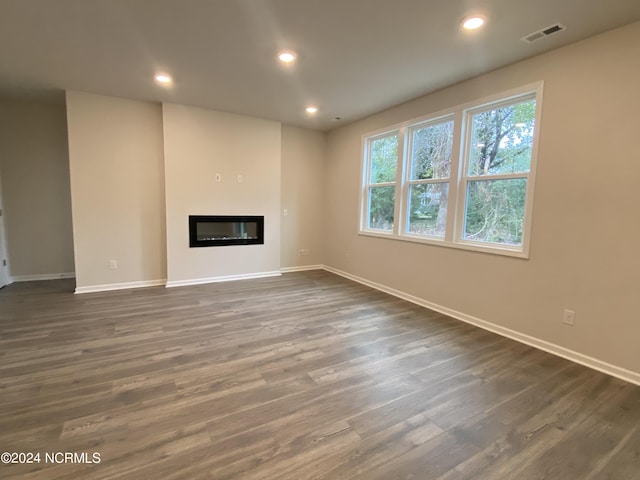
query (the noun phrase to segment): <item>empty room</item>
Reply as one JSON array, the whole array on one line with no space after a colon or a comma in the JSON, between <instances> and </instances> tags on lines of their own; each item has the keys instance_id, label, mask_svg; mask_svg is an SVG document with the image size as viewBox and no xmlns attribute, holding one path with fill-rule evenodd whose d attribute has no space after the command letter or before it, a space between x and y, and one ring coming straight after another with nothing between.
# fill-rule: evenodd
<instances>
[{"instance_id":1,"label":"empty room","mask_svg":"<svg viewBox=\"0 0 640 480\"><path fill-rule=\"evenodd\" d=\"M640 480L640 204L638 200L640 112L640 2L635 0L0 0L0 479L327 480Z\"/></svg>"}]
</instances>

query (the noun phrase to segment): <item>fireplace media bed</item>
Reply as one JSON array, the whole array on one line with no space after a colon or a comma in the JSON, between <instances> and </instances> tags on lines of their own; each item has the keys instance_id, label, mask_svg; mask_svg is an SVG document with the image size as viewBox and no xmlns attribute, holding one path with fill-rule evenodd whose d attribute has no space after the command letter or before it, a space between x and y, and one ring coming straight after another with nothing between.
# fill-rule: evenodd
<instances>
[{"instance_id":1,"label":"fireplace media bed","mask_svg":"<svg viewBox=\"0 0 640 480\"><path fill-rule=\"evenodd\" d=\"M264 216L215 216L189 215L189 244L190 248L197 247L240 245L264 244Z\"/></svg>"}]
</instances>

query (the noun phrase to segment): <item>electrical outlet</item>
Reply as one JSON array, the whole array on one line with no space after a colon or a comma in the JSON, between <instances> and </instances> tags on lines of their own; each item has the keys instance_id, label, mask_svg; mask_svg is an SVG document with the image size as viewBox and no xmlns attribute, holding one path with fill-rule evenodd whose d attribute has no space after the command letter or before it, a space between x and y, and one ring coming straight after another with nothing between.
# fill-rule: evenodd
<instances>
[{"instance_id":1,"label":"electrical outlet","mask_svg":"<svg viewBox=\"0 0 640 480\"><path fill-rule=\"evenodd\" d=\"M109 269L114 270L118 268L117 265L117 261L115 260L109 260L108 265Z\"/></svg>"},{"instance_id":2,"label":"electrical outlet","mask_svg":"<svg viewBox=\"0 0 640 480\"><path fill-rule=\"evenodd\" d=\"M567 325L568 326L574 326L575 320L575 312L567 309L564 310L563 320L563 324Z\"/></svg>"}]
</instances>

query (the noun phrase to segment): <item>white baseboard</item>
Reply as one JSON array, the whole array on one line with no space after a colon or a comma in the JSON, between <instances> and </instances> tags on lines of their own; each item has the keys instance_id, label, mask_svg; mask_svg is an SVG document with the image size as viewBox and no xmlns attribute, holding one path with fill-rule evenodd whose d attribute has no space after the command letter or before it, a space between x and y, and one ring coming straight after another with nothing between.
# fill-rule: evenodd
<instances>
[{"instance_id":1,"label":"white baseboard","mask_svg":"<svg viewBox=\"0 0 640 480\"><path fill-rule=\"evenodd\" d=\"M74 294L80 294L100 292L130 289L140 288L164 285L166 284L166 280L162 279L157 280L141 281L120 283L97 285L81 287L76 287Z\"/></svg>"},{"instance_id":2,"label":"white baseboard","mask_svg":"<svg viewBox=\"0 0 640 480\"><path fill-rule=\"evenodd\" d=\"M165 286L168 288L213 283L260 278L279 276L281 275L281 271L273 271L271 272L261 272L255 273L234 275L215 277L192 279L187 280L167 281Z\"/></svg>"},{"instance_id":3,"label":"white baseboard","mask_svg":"<svg viewBox=\"0 0 640 480\"><path fill-rule=\"evenodd\" d=\"M304 271L316 270L320 270L325 269L325 265L309 265L307 266L285 267L283 267L279 270L283 273L299 272Z\"/></svg>"},{"instance_id":4,"label":"white baseboard","mask_svg":"<svg viewBox=\"0 0 640 480\"><path fill-rule=\"evenodd\" d=\"M416 304L486 330L558 356L601 372L640 386L640 372L636 372L610 364L580 353L560 346L478 318L428 301L375 282L371 281L325 265L324 270Z\"/></svg>"},{"instance_id":5,"label":"white baseboard","mask_svg":"<svg viewBox=\"0 0 640 480\"><path fill-rule=\"evenodd\" d=\"M49 280L60 279L75 278L75 272L66 272L62 273L46 274L24 275L14 275L10 277L10 282L21 282L32 281Z\"/></svg>"}]
</instances>

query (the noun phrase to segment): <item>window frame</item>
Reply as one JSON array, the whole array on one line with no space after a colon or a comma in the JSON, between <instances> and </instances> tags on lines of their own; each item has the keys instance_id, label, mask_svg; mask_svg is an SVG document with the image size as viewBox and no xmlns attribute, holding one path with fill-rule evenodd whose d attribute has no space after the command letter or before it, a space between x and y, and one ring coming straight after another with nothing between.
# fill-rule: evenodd
<instances>
[{"instance_id":1,"label":"window frame","mask_svg":"<svg viewBox=\"0 0 640 480\"><path fill-rule=\"evenodd\" d=\"M363 187L361 191L361 200L360 231L365 231L374 234L386 236L392 236L395 232L398 220L398 190L399 166L402 162L402 148L403 136L400 129L396 128L386 129L373 135L369 135L363 143ZM393 182L371 183L371 178L372 164L371 157L372 151L371 144L379 139L393 136L398 135L398 146L396 170L396 176ZM369 206L370 192L372 187L395 187L394 206L394 222L392 231L368 227L370 218L368 204Z\"/></svg>"},{"instance_id":2,"label":"window frame","mask_svg":"<svg viewBox=\"0 0 640 480\"><path fill-rule=\"evenodd\" d=\"M542 120L543 82L540 81L480 99L387 127L362 136L361 167L361 183L359 209L359 235L378 237L522 258L529 258L531 232L533 220L534 193L539 141ZM469 176L469 165L471 154L472 121L475 114L533 99L536 101L534 113L535 123L533 132L530 168L528 173ZM453 138L448 193L445 237L422 235L409 232L410 185L417 184L443 183L442 179L411 180L412 157L412 133L418 129L450 121L454 121ZM467 240L463 239L468 181L488 181L511 178L526 178L526 185L522 238L521 246ZM370 170L370 142L395 133L398 135L398 160L395 183L390 182L387 186L395 186L393 231L367 228L369 215L368 196Z\"/></svg>"},{"instance_id":3,"label":"window frame","mask_svg":"<svg viewBox=\"0 0 640 480\"><path fill-rule=\"evenodd\" d=\"M400 220L399 231L400 236L413 238L418 240L429 239L436 241L445 240L449 231L448 224L449 216L447 216L447 226L444 236L430 235L422 235L409 232L410 223L409 219L410 213L410 198L411 186L416 185L420 185L439 184L446 183L449 189L449 196L453 175L453 171L455 144L455 131L456 125L454 112L447 114L429 118L428 120L410 124L406 128L405 136L406 150L406 159L403 163L403 176L402 193L401 210L402 214ZM445 179L440 178L434 179L412 180L411 177L413 165L413 135L415 131L437 125L441 124L453 121L453 132L451 162L449 176Z\"/></svg>"}]
</instances>

